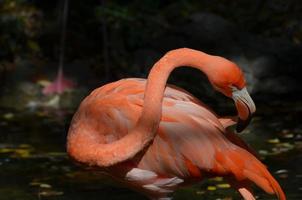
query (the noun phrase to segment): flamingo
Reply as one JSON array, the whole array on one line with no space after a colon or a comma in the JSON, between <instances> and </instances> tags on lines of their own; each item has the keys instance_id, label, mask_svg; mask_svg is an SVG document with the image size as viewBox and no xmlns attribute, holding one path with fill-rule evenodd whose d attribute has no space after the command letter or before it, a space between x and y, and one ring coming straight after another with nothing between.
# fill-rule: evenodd
<instances>
[{"instance_id":1,"label":"flamingo","mask_svg":"<svg viewBox=\"0 0 302 200\"><path fill-rule=\"evenodd\" d=\"M74 89L76 85L75 82L65 77L63 71L64 62L65 54L65 50L66 32L68 15L69 1L70 0L64 0L62 16L62 28L61 35L60 48L59 65L56 79L49 84L44 87L42 91L43 94L46 95L61 94L69 90Z\"/></svg>"},{"instance_id":2,"label":"flamingo","mask_svg":"<svg viewBox=\"0 0 302 200\"><path fill-rule=\"evenodd\" d=\"M74 89L76 84L71 80L65 77L63 73L63 67L61 64L58 70L56 79L48 85L43 88L42 93L45 95L61 94L68 90L70 90Z\"/></svg>"},{"instance_id":3,"label":"flamingo","mask_svg":"<svg viewBox=\"0 0 302 200\"><path fill-rule=\"evenodd\" d=\"M134 78L124 79L108 84L96 89L87 97L83 100L73 118L69 130L67 140L67 150L70 157L76 162L86 166L93 167L108 174L115 179L123 183L130 188L142 193L150 199L159 200L171 199L171 194L178 188L189 184L198 182L207 177L222 176L240 193L245 200L255 200L250 185L254 183L268 193L277 195L278 199L285 200L285 195L278 183L269 172L264 164L259 161L252 150L234 133L228 127L237 123L236 131L240 132L246 127L256 109L253 101L246 90L244 75L238 66L225 58L211 55L193 49L184 48L169 51L152 67L147 80ZM214 89L233 99L238 112L238 119L227 117L221 118L207 106L187 91L172 85L165 85L172 70L181 66L189 66L201 70L207 77Z\"/></svg>"}]
</instances>

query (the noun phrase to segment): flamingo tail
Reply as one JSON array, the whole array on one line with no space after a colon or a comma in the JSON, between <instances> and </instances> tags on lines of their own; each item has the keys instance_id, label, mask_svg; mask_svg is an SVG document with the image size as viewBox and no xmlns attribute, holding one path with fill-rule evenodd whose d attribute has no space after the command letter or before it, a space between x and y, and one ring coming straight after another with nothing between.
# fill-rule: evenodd
<instances>
[{"instance_id":1,"label":"flamingo tail","mask_svg":"<svg viewBox=\"0 0 302 200\"><path fill-rule=\"evenodd\" d=\"M238 147L229 150L225 152L225 151L218 154L217 159L223 167L225 169L233 174L234 174L236 180L240 182L247 179L255 184L266 192L270 194L275 194L279 200L286 200L286 197L282 189L277 181L273 177L267 169L265 165L260 162L257 158L250 153L244 149ZM247 197L251 195L250 191L243 187L242 188L238 187L239 192L246 195L247 199L253 199Z\"/></svg>"}]
</instances>

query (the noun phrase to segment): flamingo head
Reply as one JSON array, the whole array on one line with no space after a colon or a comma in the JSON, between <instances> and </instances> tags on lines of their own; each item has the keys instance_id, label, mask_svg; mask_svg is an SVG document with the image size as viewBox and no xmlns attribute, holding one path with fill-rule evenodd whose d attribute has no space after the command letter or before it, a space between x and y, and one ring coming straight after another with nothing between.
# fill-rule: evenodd
<instances>
[{"instance_id":1,"label":"flamingo head","mask_svg":"<svg viewBox=\"0 0 302 200\"><path fill-rule=\"evenodd\" d=\"M238 133L239 132L243 131L248 125L251 120L253 114L256 110L256 107L246 88L246 83L243 72L241 70L237 65L223 58L218 57L219 70L217 70L217 67L212 71L208 77L213 87L218 91L224 94L224 95L233 99L238 113L238 120L236 129Z\"/></svg>"}]
</instances>

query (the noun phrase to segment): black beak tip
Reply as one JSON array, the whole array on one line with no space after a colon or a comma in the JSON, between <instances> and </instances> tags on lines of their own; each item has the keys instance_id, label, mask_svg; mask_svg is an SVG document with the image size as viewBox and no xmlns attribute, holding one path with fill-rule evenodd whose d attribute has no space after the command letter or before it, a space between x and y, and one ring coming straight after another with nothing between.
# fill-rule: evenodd
<instances>
[{"instance_id":1,"label":"black beak tip","mask_svg":"<svg viewBox=\"0 0 302 200\"><path fill-rule=\"evenodd\" d=\"M243 119L238 118L237 126L236 127L236 131L239 133L243 131L249 124L251 120L252 116L250 116L245 120L241 120Z\"/></svg>"}]
</instances>

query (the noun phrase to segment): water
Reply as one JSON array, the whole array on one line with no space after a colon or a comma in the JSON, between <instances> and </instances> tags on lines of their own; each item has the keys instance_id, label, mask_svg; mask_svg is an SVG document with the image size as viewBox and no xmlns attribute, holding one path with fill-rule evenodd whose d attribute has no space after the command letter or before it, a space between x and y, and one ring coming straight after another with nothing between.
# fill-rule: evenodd
<instances>
[{"instance_id":1,"label":"water","mask_svg":"<svg viewBox=\"0 0 302 200\"><path fill-rule=\"evenodd\" d=\"M79 199L92 200L108 199L112 200L133 199L147 199L141 195L117 184L100 174L75 166L68 158L65 152L65 140L68 127L73 111L52 111L42 110L34 112L22 112L0 109L0 200L7 200L18 199L23 200L36 199L75 200ZM302 127L298 117L302 114L301 106L295 104L288 107L273 106L269 108L265 106L258 108L258 114L244 136L245 140L249 142L259 152L264 162L283 187L289 200L302 200ZM229 188L221 178L207 180L197 185L177 191L174 196L176 200L209 199L234 200L242 198L233 190ZM275 197L267 195L255 187L255 194L261 199L275 199Z\"/></svg>"}]
</instances>

